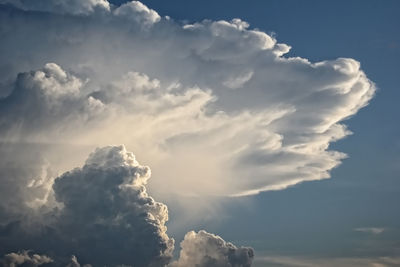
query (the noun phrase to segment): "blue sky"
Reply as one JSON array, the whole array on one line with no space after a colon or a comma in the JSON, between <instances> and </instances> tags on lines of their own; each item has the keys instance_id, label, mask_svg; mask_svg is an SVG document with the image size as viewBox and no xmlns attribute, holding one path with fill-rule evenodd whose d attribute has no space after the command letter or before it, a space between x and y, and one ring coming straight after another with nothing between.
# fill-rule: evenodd
<instances>
[{"instance_id":1,"label":"blue sky","mask_svg":"<svg viewBox=\"0 0 400 267\"><path fill-rule=\"evenodd\" d=\"M14 258L10 253L28 249L64 263L68 255L76 254L82 263L115 263L124 253L114 250L96 259L97 249L84 247L94 240L126 245L126 249L137 246L147 258L132 257L139 264L171 261L171 239L175 239L174 261L167 266L188 267L182 254L203 244L197 251L206 251L218 237L203 232L190 236L191 230L205 230L235 244L238 252L256 251L253 266L374 266L396 266L400 261L400 126L398 122L400 93L398 85L400 54L400 2L394 0L308 1L227 1L142 0L149 10L136 3L133 9L109 7L107 1L48 0L35 4L19 1L0 0L0 34L5 41L0 46L0 150L7 157L0 159L0 179L4 179L0 209L0 242L7 244L0 252L6 255L0 263ZM322 95L325 89L357 90L357 86L345 87L355 77L371 92L376 89L368 86L369 79L377 86L373 99L337 99L335 94ZM140 225L131 231L101 232L93 222L93 217L112 225L122 217L122 223ZM108 187L122 188L126 179L139 188L114 203L115 190ZM150 243L137 244L135 234L158 245L152 250L163 255L162 259L146 254ZM70 234L85 245L81 251L76 251L64 233ZM132 203L156 222L141 217L125 203ZM151 166L152 177L137 163L128 151L132 151L141 164ZM239 197L233 196L275 187L280 189ZM282 43L292 47L280 60L279 50ZM25 237L32 226L39 225L44 229ZM103 173L104 183L95 184L94 174ZM365 75L353 65L354 61L337 58L352 58L359 62ZM290 144L307 146L308 150L291 150ZM208 267L204 260L210 255L199 255L200 267ZM344 123L353 134L342 133L339 123ZM80 233L77 217L89 229ZM118 7L128 1L109 0ZM126 172L137 173L129 179L120 174ZM347 153L347 159L334 153L330 150ZM61 245L52 248L51 239L58 240ZM125 143L126 148L121 146L94 148ZM122 236L134 236L124 243ZM179 259L179 243L188 245L181 249ZM296 171L305 176L296 180ZM224 19L226 24L212 23ZM302 95L310 90L312 97ZM327 131L318 131L325 124ZM66 171L79 167L71 174ZM321 139L322 146L314 148ZM137 193L144 189L144 197Z\"/></svg>"}]
</instances>

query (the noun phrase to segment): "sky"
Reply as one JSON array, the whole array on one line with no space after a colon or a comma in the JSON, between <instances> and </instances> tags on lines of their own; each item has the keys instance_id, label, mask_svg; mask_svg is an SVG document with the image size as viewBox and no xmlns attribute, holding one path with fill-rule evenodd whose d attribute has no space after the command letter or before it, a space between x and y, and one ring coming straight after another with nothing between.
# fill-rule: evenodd
<instances>
[{"instance_id":1,"label":"sky","mask_svg":"<svg viewBox=\"0 0 400 267\"><path fill-rule=\"evenodd\" d=\"M1 263L6 266L80 266L77 264L152 266L398 266L400 262L400 215L397 208L400 198L400 148L397 100L400 94L396 86L400 59L400 37L398 33L400 4L396 1L185 1L181 0L132 2L96 0L44 0L35 2L2 0L0 8L0 36L0 121L1 151L0 170L1 188L0 223Z\"/></svg>"}]
</instances>

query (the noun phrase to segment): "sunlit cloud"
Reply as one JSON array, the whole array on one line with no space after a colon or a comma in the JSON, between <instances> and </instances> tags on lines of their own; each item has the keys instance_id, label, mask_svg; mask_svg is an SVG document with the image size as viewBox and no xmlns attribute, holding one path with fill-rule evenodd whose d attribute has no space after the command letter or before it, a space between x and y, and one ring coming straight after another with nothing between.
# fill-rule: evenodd
<instances>
[{"instance_id":1,"label":"sunlit cloud","mask_svg":"<svg viewBox=\"0 0 400 267\"><path fill-rule=\"evenodd\" d=\"M331 170L340 164L345 154L329 149L329 144L350 134L343 121L353 115L373 97L375 88L362 71L358 62L347 58L310 63L307 59L284 57L290 48L263 32L249 28L249 24L239 19L228 21L204 21L191 24L183 24L159 15L139 2L133 2L100 10L95 9L82 15L61 16L57 12L42 16L30 16L27 23L26 13L36 14L37 10L52 11L49 0L33 6L22 1L17 5L29 11L15 11L12 22L5 25L14 34L5 38L1 62L9 67L0 76L2 82L9 85L5 90L10 92L1 101L0 126L4 142L45 142L79 144L93 147L122 142L152 165L154 179L150 186L157 194L162 194L164 181L172 185L170 194L229 196L256 194L261 191L280 190L301 182L330 178ZM75 8L96 7L104 2L91 1L86 6L84 1ZM30 44L18 42L22 37L31 39ZM62 171L61 166L51 165L57 171ZM3 9L2 16L7 16L8 9ZM60 11L75 14L67 8Z\"/></svg>"}]
</instances>

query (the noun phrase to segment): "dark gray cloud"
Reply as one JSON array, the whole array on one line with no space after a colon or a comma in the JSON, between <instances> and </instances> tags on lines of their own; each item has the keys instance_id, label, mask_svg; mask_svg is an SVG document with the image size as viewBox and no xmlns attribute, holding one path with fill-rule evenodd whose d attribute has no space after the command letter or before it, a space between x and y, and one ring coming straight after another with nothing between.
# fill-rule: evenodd
<instances>
[{"instance_id":1,"label":"dark gray cloud","mask_svg":"<svg viewBox=\"0 0 400 267\"><path fill-rule=\"evenodd\" d=\"M37 251L45 251L61 262L72 254L77 255L82 261L99 266L104 264L109 265L131 264L137 266L165 266L171 258L174 245L174 241L167 236L165 223L168 219L168 213L167 208L164 204L157 202L147 194L145 186L150 175L150 168L139 165L132 153L127 152L123 146L99 148L90 155L82 168L77 168L58 177L53 184L54 196L61 207L43 215L39 231L29 232L32 227L25 227L24 217L7 224L3 228L0 238L4 251L26 246Z\"/></svg>"},{"instance_id":2,"label":"dark gray cloud","mask_svg":"<svg viewBox=\"0 0 400 267\"><path fill-rule=\"evenodd\" d=\"M66 173L56 179L53 187L55 195L57 201L63 204L63 208L59 216L57 227L66 243L71 248L75 247L79 248L75 255L81 260L96 265L116 265L128 264L136 266L162 266L168 263L173 249L174 240L167 237L165 223L168 219L168 213L167 208L164 204L157 202L147 194L145 186L150 175L150 169L139 165L132 153L127 152L123 146L100 148L90 155L84 166Z\"/></svg>"},{"instance_id":3,"label":"dark gray cloud","mask_svg":"<svg viewBox=\"0 0 400 267\"><path fill-rule=\"evenodd\" d=\"M181 249L179 259L171 264L171 267L185 267L189 266L204 267L250 267L254 257L254 252L252 248L244 247L237 248L236 246L228 242L226 242L220 237L202 230L197 233L193 231L187 233L184 239L181 243Z\"/></svg>"}]
</instances>

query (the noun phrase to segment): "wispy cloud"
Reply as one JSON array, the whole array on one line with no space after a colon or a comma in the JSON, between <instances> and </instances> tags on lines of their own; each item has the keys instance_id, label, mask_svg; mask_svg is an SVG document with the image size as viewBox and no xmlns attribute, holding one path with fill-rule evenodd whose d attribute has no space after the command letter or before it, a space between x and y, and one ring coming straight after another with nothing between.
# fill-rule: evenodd
<instances>
[{"instance_id":1,"label":"wispy cloud","mask_svg":"<svg viewBox=\"0 0 400 267\"><path fill-rule=\"evenodd\" d=\"M376 235L383 233L383 232L387 230L386 229L381 227L359 227L361 228L356 228L354 229L355 231L368 233Z\"/></svg>"}]
</instances>

